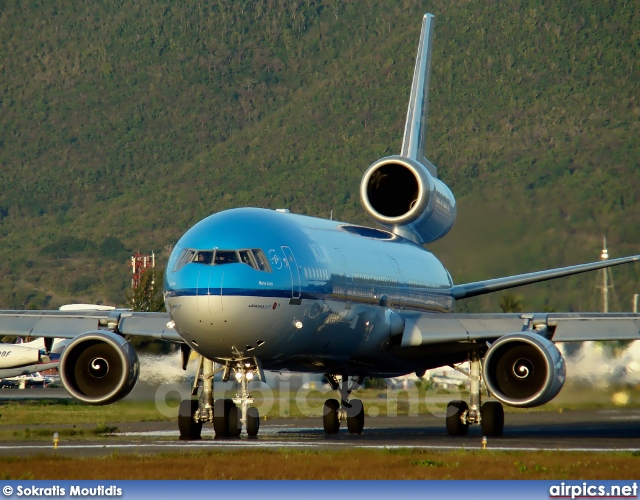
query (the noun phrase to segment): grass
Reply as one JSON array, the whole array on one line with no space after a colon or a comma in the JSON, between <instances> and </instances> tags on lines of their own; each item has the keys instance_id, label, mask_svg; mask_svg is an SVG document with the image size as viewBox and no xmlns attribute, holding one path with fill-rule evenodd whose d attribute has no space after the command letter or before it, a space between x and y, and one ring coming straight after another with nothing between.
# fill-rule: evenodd
<instances>
[{"instance_id":1,"label":"grass","mask_svg":"<svg viewBox=\"0 0 640 500\"><path fill-rule=\"evenodd\" d=\"M362 480L385 479L585 479L597 480L612 479L636 479L640 464L640 455L629 453L609 453L536 452L525 454L518 452L470 451L442 452L414 449L327 451L281 449L277 450L247 450L176 453L160 455L122 455L117 453L101 458L74 458L58 455L23 458L13 457L0 457L0 479L66 479L70 480L91 478L96 480L115 479L357 479Z\"/></svg>"},{"instance_id":2,"label":"grass","mask_svg":"<svg viewBox=\"0 0 640 500\"><path fill-rule=\"evenodd\" d=\"M13 402L0 404L0 425L45 425L65 423L80 424L103 424L107 422L138 422L168 420L172 419L162 415L156 408L154 401L123 401L109 406L90 406L71 400L33 400L25 402Z\"/></svg>"}]
</instances>

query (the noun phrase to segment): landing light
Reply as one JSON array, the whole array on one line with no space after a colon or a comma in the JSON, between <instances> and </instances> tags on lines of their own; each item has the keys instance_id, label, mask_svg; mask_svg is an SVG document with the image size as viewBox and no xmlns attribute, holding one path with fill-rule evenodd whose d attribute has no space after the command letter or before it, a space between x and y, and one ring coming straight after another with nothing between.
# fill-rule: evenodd
<instances>
[{"instance_id":1,"label":"landing light","mask_svg":"<svg viewBox=\"0 0 640 500\"><path fill-rule=\"evenodd\" d=\"M303 326L302 322L298 320L295 320L294 319L293 324L296 329L301 329Z\"/></svg>"},{"instance_id":2,"label":"landing light","mask_svg":"<svg viewBox=\"0 0 640 500\"><path fill-rule=\"evenodd\" d=\"M254 376L253 372L247 372L246 377L248 381L252 380Z\"/></svg>"},{"instance_id":3,"label":"landing light","mask_svg":"<svg viewBox=\"0 0 640 500\"><path fill-rule=\"evenodd\" d=\"M240 372L236 372L235 375L235 379L236 377L237 381L240 381L242 378L242 373Z\"/></svg>"}]
</instances>

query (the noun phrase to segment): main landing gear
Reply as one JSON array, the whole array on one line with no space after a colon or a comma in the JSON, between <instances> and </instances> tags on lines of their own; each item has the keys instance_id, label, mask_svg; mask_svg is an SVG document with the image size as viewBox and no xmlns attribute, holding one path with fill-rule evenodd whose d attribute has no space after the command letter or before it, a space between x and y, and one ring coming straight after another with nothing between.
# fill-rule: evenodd
<instances>
[{"instance_id":1,"label":"main landing gear","mask_svg":"<svg viewBox=\"0 0 640 500\"><path fill-rule=\"evenodd\" d=\"M353 434L362 434L364 427L364 408L361 400L357 399L349 399L350 393L358 387L363 382L364 376L350 381L348 376L342 375L340 382L335 375L327 374L326 377L332 388L340 392L340 403L335 399L326 399L323 410L323 426L326 434L337 434L340 428L340 423L346 421L349 432Z\"/></svg>"},{"instance_id":2,"label":"main landing gear","mask_svg":"<svg viewBox=\"0 0 640 500\"><path fill-rule=\"evenodd\" d=\"M484 436L502 436L504 425L504 411L501 403L494 401L488 401L481 405L481 363L478 351L472 351L470 357L470 403L460 400L451 401L447 406L446 419L446 428L449 435L456 436L462 436L467 434L469 425L474 424L480 424Z\"/></svg>"},{"instance_id":3,"label":"main landing gear","mask_svg":"<svg viewBox=\"0 0 640 500\"><path fill-rule=\"evenodd\" d=\"M248 383L257 375L262 379L262 372L256 359L252 358L246 358L230 360L214 371L214 361L201 357L192 389L192 397L181 402L179 409L178 424L181 440L197 440L201 438L201 431L204 422L212 422L216 439L225 438L236 438L240 436L243 426L249 438L255 438L259 431L260 419L258 409L250 406L254 401L248 389ZM232 371L239 386L239 391L233 399L221 399L213 400L213 381L214 375L219 372L223 372L222 381L227 382ZM202 382L202 388L199 399L193 399L197 394L200 381Z\"/></svg>"}]
</instances>

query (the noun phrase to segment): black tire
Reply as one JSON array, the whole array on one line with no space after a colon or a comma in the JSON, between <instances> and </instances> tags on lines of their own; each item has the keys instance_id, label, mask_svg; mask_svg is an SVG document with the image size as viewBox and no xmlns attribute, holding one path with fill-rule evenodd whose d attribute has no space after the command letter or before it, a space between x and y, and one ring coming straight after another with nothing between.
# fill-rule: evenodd
<instances>
[{"instance_id":1,"label":"black tire","mask_svg":"<svg viewBox=\"0 0 640 500\"><path fill-rule=\"evenodd\" d=\"M232 406L235 406L233 402L229 399L218 399L214 402L213 425L216 438L227 438L230 436L229 429L229 416Z\"/></svg>"},{"instance_id":2,"label":"black tire","mask_svg":"<svg viewBox=\"0 0 640 500\"><path fill-rule=\"evenodd\" d=\"M340 405L338 401L334 399L329 399L325 401L323 412L323 426L326 434L332 435L338 433L340 427L340 423L338 417L338 412Z\"/></svg>"},{"instance_id":3,"label":"black tire","mask_svg":"<svg viewBox=\"0 0 640 500\"><path fill-rule=\"evenodd\" d=\"M235 438L239 437L241 433L242 428L241 417L241 409L232 403L233 406L230 407L228 415L228 432L230 437Z\"/></svg>"},{"instance_id":4,"label":"black tire","mask_svg":"<svg viewBox=\"0 0 640 500\"><path fill-rule=\"evenodd\" d=\"M446 420L446 428L449 435L454 436L463 436L467 434L468 430L468 423L462 423L461 417L465 411L468 411L468 404L464 401L456 400L451 402L447 405Z\"/></svg>"},{"instance_id":5,"label":"black tire","mask_svg":"<svg viewBox=\"0 0 640 500\"><path fill-rule=\"evenodd\" d=\"M364 421L365 417L364 413L364 409L362 401L358 399L354 399L349 401L348 405L350 406L346 407L347 415L347 428L351 434L362 434L364 427Z\"/></svg>"},{"instance_id":6,"label":"black tire","mask_svg":"<svg viewBox=\"0 0 640 500\"><path fill-rule=\"evenodd\" d=\"M193 416L198 408L198 400L186 399L181 402L179 406L178 425L180 433L180 440L197 440L201 439L202 422L195 423Z\"/></svg>"},{"instance_id":7,"label":"black tire","mask_svg":"<svg viewBox=\"0 0 640 500\"><path fill-rule=\"evenodd\" d=\"M504 424L504 412L502 404L496 401L488 401L483 404L481 408L481 426L484 436L500 436L503 434Z\"/></svg>"},{"instance_id":8,"label":"black tire","mask_svg":"<svg viewBox=\"0 0 640 500\"><path fill-rule=\"evenodd\" d=\"M246 431L249 437L256 437L258 433L260 424L260 420L259 413L258 409L254 407L249 407L247 413Z\"/></svg>"}]
</instances>

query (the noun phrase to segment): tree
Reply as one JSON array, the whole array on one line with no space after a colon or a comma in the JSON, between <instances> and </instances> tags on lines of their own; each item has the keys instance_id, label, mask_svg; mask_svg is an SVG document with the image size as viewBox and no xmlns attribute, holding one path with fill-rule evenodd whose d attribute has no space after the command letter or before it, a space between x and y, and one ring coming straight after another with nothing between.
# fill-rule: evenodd
<instances>
[{"instance_id":1,"label":"tree","mask_svg":"<svg viewBox=\"0 0 640 500\"><path fill-rule=\"evenodd\" d=\"M131 293L127 296L127 300L132 310L136 311L151 312L158 312L165 311L164 299L162 291L163 287L163 279L164 269L148 268L142 275L138 286L132 289Z\"/></svg>"},{"instance_id":2,"label":"tree","mask_svg":"<svg viewBox=\"0 0 640 500\"><path fill-rule=\"evenodd\" d=\"M500 304L500 307L504 313L513 313L522 312L523 300L521 296L515 296L512 292L508 292L504 294L503 293Z\"/></svg>"}]
</instances>

